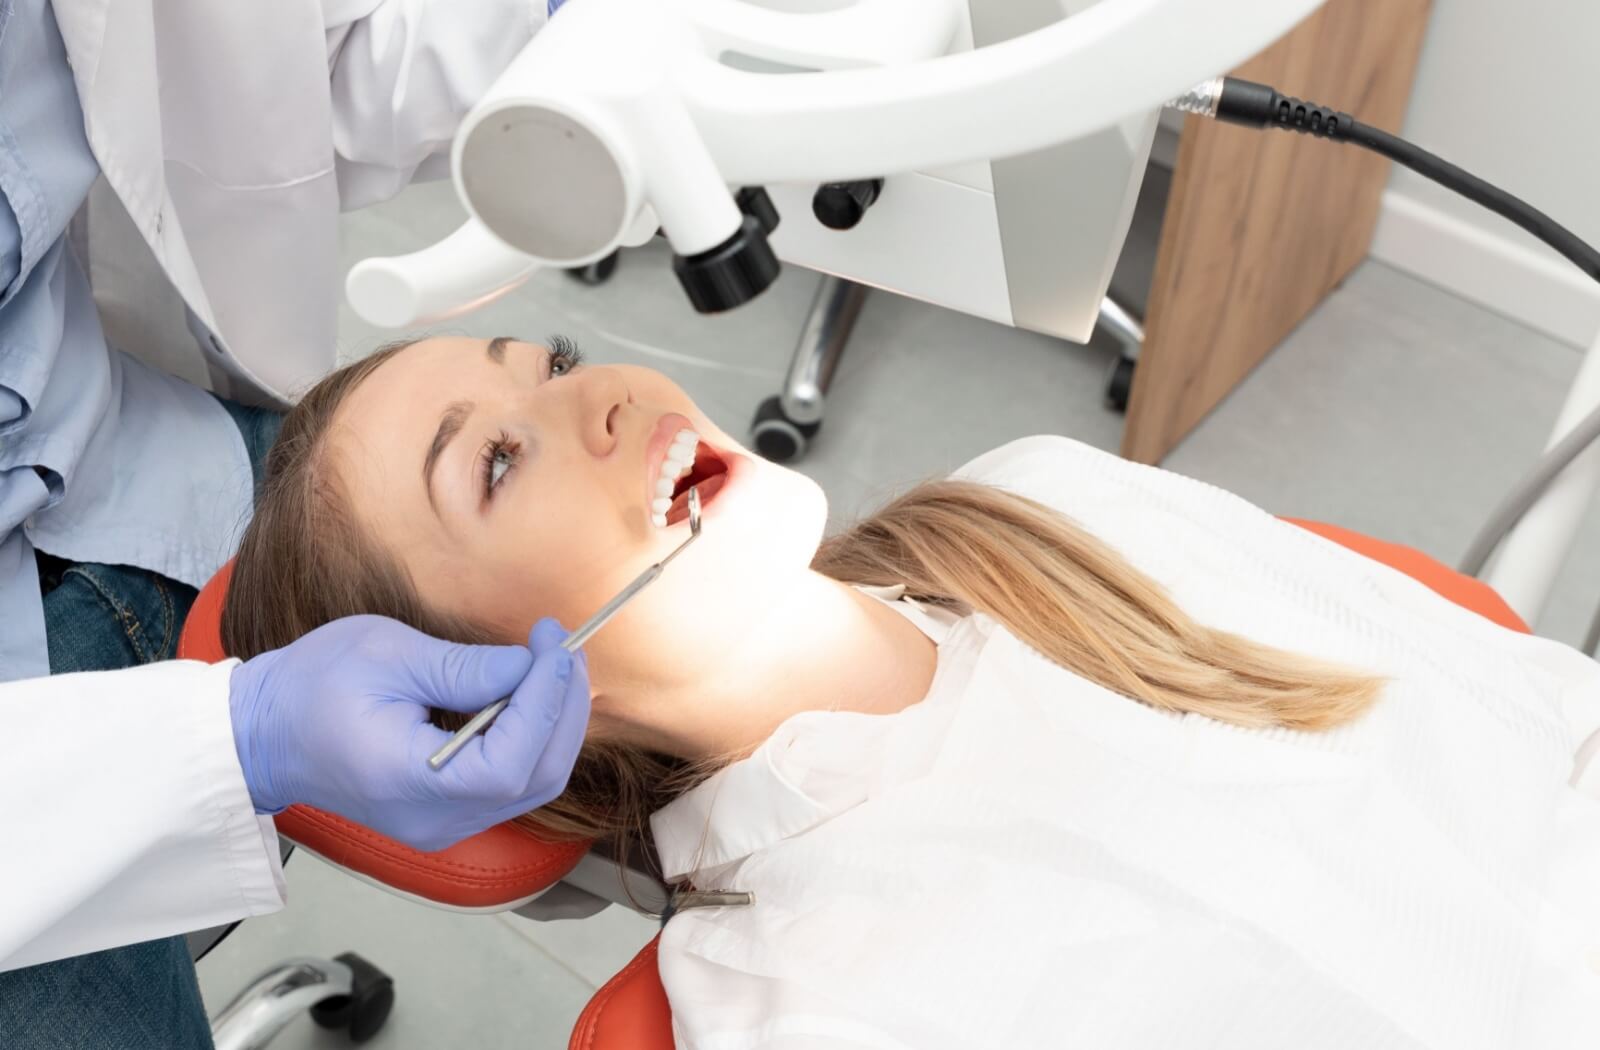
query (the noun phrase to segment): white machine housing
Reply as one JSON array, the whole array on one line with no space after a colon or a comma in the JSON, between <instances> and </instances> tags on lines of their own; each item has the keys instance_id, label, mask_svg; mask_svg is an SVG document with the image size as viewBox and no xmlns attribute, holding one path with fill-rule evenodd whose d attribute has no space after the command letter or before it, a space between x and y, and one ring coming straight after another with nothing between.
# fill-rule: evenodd
<instances>
[{"instance_id":1,"label":"white machine housing","mask_svg":"<svg viewBox=\"0 0 1600 1050\"><path fill-rule=\"evenodd\" d=\"M456 313L522 280L537 266L580 267L663 231L680 257L695 257L729 241L743 219L731 191L766 186L783 219L770 241L781 259L983 317L1079 341L1088 339L1128 226L1161 104L1258 50L1319 5L1315 0L584 0L564 6L466 117L453 145L453 173L470 222L434 248L399 258L366 260L353 269L346 288L354 308L373 323L398 327ZM885 178L882 196L854 229L827 229L812 216L811 195L822 182Z\"/></svg>"},{"instance_id":2,"label":"white machine housing","mask_svg":"<svg viewBox=\"0 0 1600 1050\"><path fill-rule=\"evenodd\" d=\"M1004 324L1087 343L1128 230L1156 128L1159 107L1154 106L1093 134L1021 155L887 175L882 195L858 226L845 232L828 228L812 214L813 182L782 182L766 187L784 220L772 238L773 248L786 261ZM959 53L1017 37L1060 20L1065 13L1091 6L1090 0L964 0L948 53Z\"/></svg>"}]
</instances>

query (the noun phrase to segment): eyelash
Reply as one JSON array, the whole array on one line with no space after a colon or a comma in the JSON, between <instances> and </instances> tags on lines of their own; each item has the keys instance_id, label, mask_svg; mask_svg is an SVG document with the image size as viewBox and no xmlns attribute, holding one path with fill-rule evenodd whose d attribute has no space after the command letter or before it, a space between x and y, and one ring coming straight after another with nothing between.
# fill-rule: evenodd
<instances>
[{"instance_id":1,"label":"eyelash","mask_svg":"<svg viewBox=\"0 0 1600 1050\"><path fill-rule=\"evenodd\" d=\"M485 445L480 457L483 492L485 501L493 499L495 488L516 465L520 458L521 444L502 431L498 436ZM497 465L504 463L505 469L497 479L494 472Z\"/></svg>"},{"instance_id":2,"label":"eyelash","mask_svg":"<svg viewBox=\"0 0 1600 1050\"><path fill-rule=\"evenodd\" d=\"M520 458L521 444L504 431L486 444L480 456L480 470L485 501L492 499L497 486L516 465ZM555 335L547 340L550 356L550 374L553 379L569 373L583 363L583 354L574 341L567 336ZM494 473L496 466L504 464L505 469L497 479ZM556 373L557 364L564 364L564 370Z\"/></svg>"},{"instance_id":3,"label":"eyelash","mask_svg":"<svg viewBox=\"0 0 1600 1050\"><path fill-rule=\"evenodd\" d=\"M584 356L581 350L571 338L561 335L555 335L548 338L547 343L550 354L550 374L553 379L568 374L583 363ZM558 374L555 370L558 363L565 363L565 371Z\"/></svg>"}]
</instances>

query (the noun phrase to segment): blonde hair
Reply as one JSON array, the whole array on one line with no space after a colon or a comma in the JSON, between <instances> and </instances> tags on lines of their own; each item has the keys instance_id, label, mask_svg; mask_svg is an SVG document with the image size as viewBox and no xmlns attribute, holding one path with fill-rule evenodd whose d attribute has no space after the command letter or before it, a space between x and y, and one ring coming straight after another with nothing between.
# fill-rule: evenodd
<instances>
[{"instance_id":1,"label":"blonde hair","mask_svg":"<svg viewBox=\"0 0 1600 1050\"><path fill-rule=\"evenodd\" d=\"M1375 678L1273 648L1195 622L1155 583L1100 540L1053 510L1027 498L973 482L949 480L925 483L823 545L812 567L834 579L861 584L905 584L909 597L986 613L1040 654L1098 685L1159 710L1198 714L1241 726L1322 730L1351 722L1375 701L1380 683Z\"/></svg>"},{"instance_id":2,"label":"blonde hair","mask_svg":"<svg viewBox=\"0 0 1600 1050\"><path fill-rule=\"evenodd\" d=\"M1036 501L981 484L948 480L923 484L821 546L811 567L841 583L906 586L908 597L989 615L1043 656L1098 685L1161 711L1193 713L1240 726L1322 730L1348 723L1372 705L1379 693L1379 679L1263 645L1194 622L1158 585L1081 527ZM421 597L400 562L358 528L335 471L326 469L326 433L339 403L376 367L408 344L396 344L323 380L289 415L270 457L257 511L240 548L223 616L223 646L242 659L287 644L316 626L349 614L389 615L437 637L466 642L489 641L482 627L440 614ZM517 821L548 838L643 837L650 813L715 770L716 763L690 764L637 747L593 739L586 742L564 795ZM435 711L435 724L458 729L465 716Z\"/></svg>"}]
</instances>

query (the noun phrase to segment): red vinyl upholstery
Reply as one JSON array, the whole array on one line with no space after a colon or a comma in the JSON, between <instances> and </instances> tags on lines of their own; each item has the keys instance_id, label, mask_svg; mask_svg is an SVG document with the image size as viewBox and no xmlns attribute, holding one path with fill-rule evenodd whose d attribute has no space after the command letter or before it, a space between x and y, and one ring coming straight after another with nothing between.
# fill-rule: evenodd
<instances>
[{"instance_id":1,"label":"red vinyl upholstery","mask_svg":"<svg viewBox=\"0 0 1600 1050\"><path fill-rule=\"evenodd\" d=\"M450 907L495 909L521 902L552 886L573 869L589 848L587 843L547 843L522 827L505 823L436 853L423 853L338 816L306 806L293 806L275 818L277 829L290 840L343 867L404 892ZM201 590L187 618L178 645L178 658L214 662L225 658L220 633L222 609L232 568L231 561Z\"/></svg>"}]
</instances>

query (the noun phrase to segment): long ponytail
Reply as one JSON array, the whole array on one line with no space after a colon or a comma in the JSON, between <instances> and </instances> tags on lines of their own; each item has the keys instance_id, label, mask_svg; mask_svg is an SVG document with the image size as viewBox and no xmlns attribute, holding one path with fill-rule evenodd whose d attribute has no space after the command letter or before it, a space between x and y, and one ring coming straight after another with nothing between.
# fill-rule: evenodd
<instances>
[{"instance_id":1,"label":"long ponytail","mask_svg":"<svg viewBox=\"0 0 1600 1050\"><path fill-rule=\"evenodd\" d=\"M1376 700L1381 681L1196 623L1156 584L1101 541L1051 509L1019 495L972 482L946 480L921 485L822 546L811 567L842 582L877 585L905 584L909 597L985 612L1048 659L1108 689L1161 710L1196 713L1240 726L1327 729L1352 721Z\"/></svg>"}]
</instances>

